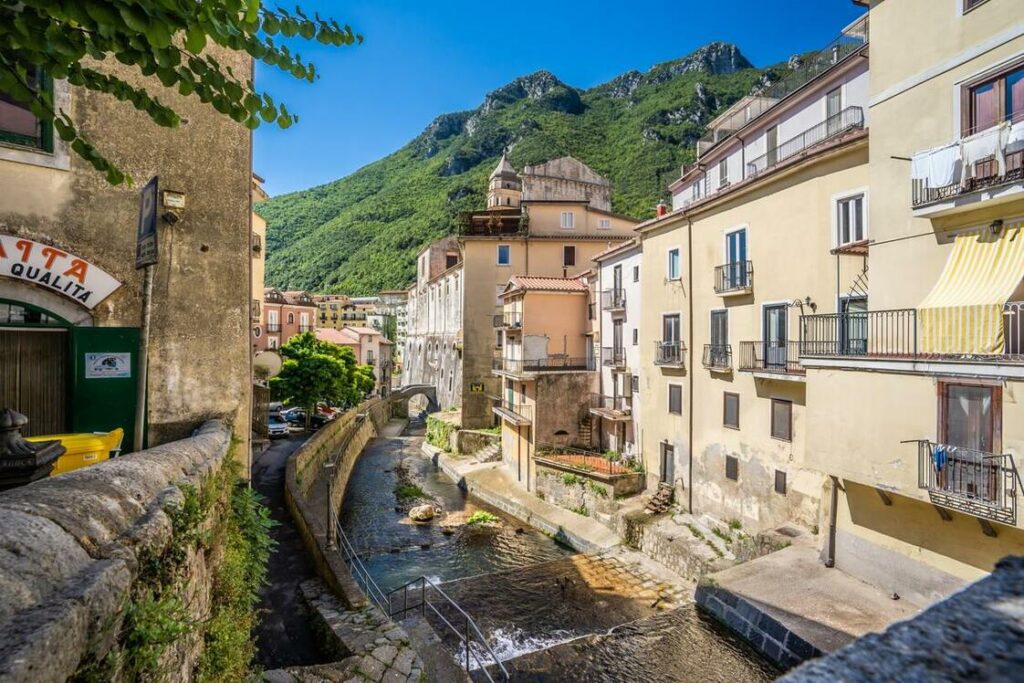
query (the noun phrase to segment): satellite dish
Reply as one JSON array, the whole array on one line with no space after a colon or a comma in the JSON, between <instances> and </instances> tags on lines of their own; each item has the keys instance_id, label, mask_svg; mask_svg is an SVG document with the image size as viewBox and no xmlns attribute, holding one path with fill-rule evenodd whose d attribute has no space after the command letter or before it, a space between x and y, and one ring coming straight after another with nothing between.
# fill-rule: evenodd
<instances>
[{"instance_id":1,"label":"satellite dish","mask_svg":"<svg viewBox=\"0 0 1024 683\"><path fill-rule=\"evenodd\" d=\"M265 371L267 379L277 376L281 371L283 362L279 354L272 350L268 350L257 354L254 360L254 367Z\"/></svg>"}]
</instances>

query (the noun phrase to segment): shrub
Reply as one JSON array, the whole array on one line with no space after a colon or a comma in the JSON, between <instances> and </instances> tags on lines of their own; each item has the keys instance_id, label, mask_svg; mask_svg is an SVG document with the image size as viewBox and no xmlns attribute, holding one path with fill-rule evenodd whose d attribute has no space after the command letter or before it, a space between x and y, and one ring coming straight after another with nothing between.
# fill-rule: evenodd
<instances>
[{"instance_id":1,"label":"shrub","mask_svg":"<svg viewBox=\"0 0 1024 683\"><path fill-rule=\"evenodd\" d=\"M451 435L458 429L457 425L447 421L436 418L432 416L428 416L426 422L426 440L428 444L442 449L447 452L451 450Z\"/></svg>"},{"instance_id":2,"label":"shrub","mask_svg":"<svg viewBox=\"0 0 1024 683\"><path fill-rule=\"evenodd\" d=\"M403 503L426 497L423 491L418 485L406 482L396 484L393 490L399 503Z\"/></svg>"},{"instance_id":3,"label":"shrub","mask_svg":"<svg viewBox=\"0 0 1024 683\"><path fill-rule=\"evenodd\" d=\"M499 518L495 515L487 511L479 510L481 511L474 512L467 520L467 525L494 525L499 523Z\"/></svg>"},{"instance_id":4,"label":"shrub","mask_svg":"<svg viewBox=\"0 0 1024 683\"><path fill-rule=\"evenodd\" d=\"M598 483L593 481L590 481L586 484L592 493L601 498L606 498L608 494L607 489L604 485Z\"/></svg>"}]
</instances>

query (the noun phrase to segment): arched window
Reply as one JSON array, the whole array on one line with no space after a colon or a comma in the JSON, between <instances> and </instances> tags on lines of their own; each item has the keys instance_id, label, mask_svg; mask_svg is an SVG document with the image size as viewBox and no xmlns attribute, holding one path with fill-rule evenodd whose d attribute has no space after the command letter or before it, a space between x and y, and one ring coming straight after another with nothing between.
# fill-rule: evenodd
<instances>
[{"instance_id":1,"label":"arched window","mask_svg":"<svg viewBox=\"0 0 1024 683\"><path fill-rule=\"evenodd\" d=\"M294 324L295 320L294 313L290 312L288 315L287 320L288 324Z\"/></svg>"}]
</instances>

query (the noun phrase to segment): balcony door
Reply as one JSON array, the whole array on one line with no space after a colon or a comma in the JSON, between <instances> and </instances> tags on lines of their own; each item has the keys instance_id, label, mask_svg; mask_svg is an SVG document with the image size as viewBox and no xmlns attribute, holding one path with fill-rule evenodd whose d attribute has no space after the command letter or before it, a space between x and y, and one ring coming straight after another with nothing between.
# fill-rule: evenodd
<instances>
[{"instance_id":1,"label":"balcony door","mask_svg":"<svg viewBox=\"0 0 1024 683\"><path fill-rule=\"evenodd\" d=\"M679 314L663 315L663 324L662 341L665 346L676 345L679 343L681 335L680 328L680 318Z\"/></svg>"},{"instance_id":2,"label":"balcony door","mask_svg":"<svg viewBox=\"0 0 1024 683\"><path fill-rule=\"evenodd\" d=\"M868 301L867 297L848 297L841 300L840 305L840 314L839 323L840 353L844 355L863 355L867 353L867 336L868 328L867 321Z\"/></svg>"},{"instance_id":3,"label":"balcony door","mask_svg":"<svg viewBox=\"0 0 1024 683\"><path fill-rule=\"evenodd\" d=\"M835 88L827 93L826 98L826 120L827 136L835 135L841 128L840 114L842 110L842 92L841 88Z\"/></svg>"},{"instance_id":4,"label":"balcony door","mask_svg":"<svg viewBox=\"0 0 1024 683\"><path fill-rule=\"evenodd\" d=\"M787 365L787 318L788 308L786 304L771 304L763 307L763 355L766 368L785 369Z\"/></svg>"},{"instance_id":5,"label":"balcony door","mask_svg":"<svg viewBox=\"0 0 1024 683\"><path fill-rule=\"evenodd\" d=\"M778 162L778 130L776 126L773 126L766 131L766 136L767 166L771 166Z\"/></svg>"},{"instance_id":6,"label":"balcony door","mask_svg":"<svg viewBox=\"0 0 1024 683\"><path fill-rule=\"evenodd\" d=\"M728 367L729 363L728 354L728 312L724 310L711 311L710 341L711 345L711 366L717 368L723 368Z\"/></svg>"},{"instance_id":7,"label":"balcony door","mask_svg":"<svg viewBox=\"0 0 1024 683\"><path fill-rule=\"evenodd\" d=\"M726 290L746 288L747 284L747 272L746 268L747 250L746 229L740 229L726 234L726 260L727 264L725 276Z\"/></svg>"},{"instance_id":8,"label":"balcony door","mask_svg":"<svg viewBox=\"0 0 1024 683\"><path fill-rule=\"evenodd\" d=\"M936 478L939 488L955 493L980 498L987 502L1000 502L1001 464L999 460L990 456L1001 450L1000 437L1001 389L993 386L947 383L943 382L939 384L940 400L939 440L947 446L946 461L942 467L936 466Z\"/></svg>"},{"instance_id":9,"label":"balcony door","mask_svg":"<svg viewBox=\"0 0 1024 683\"><path fill-rule=\"evenodd\" d=\"M623 338L623 324L621 320L616 320L613 324L613 360L617 363L621 362L624 351Z\"/></svg>"},{"instance_id":10,"label":"balcony door","mask_svg":"<svg viewBox=\"0 0 1024 683\"><path fill-rule=\"evenodd\" d=\"M622 265L616 265L613 269L613 297L618 297L622 289Z\"/></svg>"}]
</instances>

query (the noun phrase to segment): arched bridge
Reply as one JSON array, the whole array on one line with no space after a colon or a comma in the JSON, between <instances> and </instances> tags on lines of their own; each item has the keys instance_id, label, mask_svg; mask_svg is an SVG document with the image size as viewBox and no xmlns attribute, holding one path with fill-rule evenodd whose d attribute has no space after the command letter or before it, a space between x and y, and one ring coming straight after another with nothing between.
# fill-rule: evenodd
<instances>
[{"instance_id":1,"label":"arched bridge","mask_svg":"<svg viewBox=\"0 0 1024 683\"><path fill-rule=\"evenodd\" d=\"M424 395L427 399L428 403L427 412L437 412L440 408L436 393L436 389L433 385L425 384L416 384L401 387L392 391L389 397L392 399L408 399L418 395Z\"/></svg>"}]
</instances>

